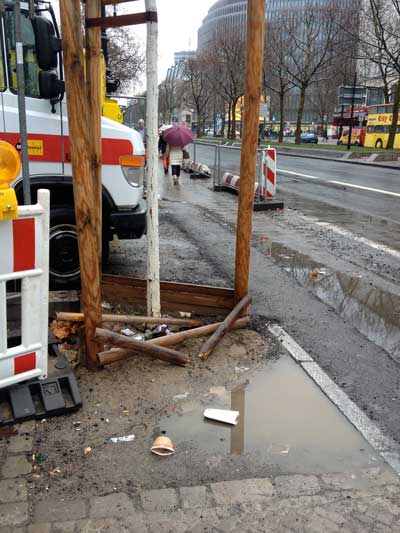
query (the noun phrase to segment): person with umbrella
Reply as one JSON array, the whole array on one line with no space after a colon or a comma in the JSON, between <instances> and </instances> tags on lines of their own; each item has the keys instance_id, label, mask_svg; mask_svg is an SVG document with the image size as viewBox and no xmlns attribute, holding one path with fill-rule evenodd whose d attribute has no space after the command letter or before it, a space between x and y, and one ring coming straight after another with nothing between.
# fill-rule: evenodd
<instances>
[{"instance_id":1,"label":"person with umbrella","mask_svg":"<svg viewBox=\"0 0 400 533\"><path fill-rule=\"evenodd\" d=\"M180 172L183 161L183 149L187 144L192 143L194 139L193 133L186 125L177 125L168 129L163 132L163 137L168 144L167 150L171 166L174 185L179 183Z\"/></svg>"},{"instance_id":2,"label":"person with umbrella","mask_svg":"<svg viewBox=\"0 0 400 533\"><path fill-rule=\"evenodd\" d=\"M173 126L166 125L162 125L159 130L159 139L158 148L163 164L164 174L166 175L168 174L169 166L169 159L167 151L167 147L168 147L166 140L164 138L164 132L168 129L172 127Z\"/></svg>"}]
</instances>

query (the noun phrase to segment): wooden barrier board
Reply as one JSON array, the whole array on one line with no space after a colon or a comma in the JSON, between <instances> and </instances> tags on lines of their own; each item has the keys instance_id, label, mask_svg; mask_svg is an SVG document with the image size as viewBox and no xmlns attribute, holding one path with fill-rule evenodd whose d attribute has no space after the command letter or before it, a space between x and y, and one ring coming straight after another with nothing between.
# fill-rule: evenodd
<instances>
[{"instance_id":1,"label":"wooden barrier board","mask_svg":"<svg viewBox=\"0 0 400 533\"><path fill-rule=\"evenodd\" d=\"M161 290L161 302L162 312L189 312L196 315L211 316L226 316L235 307L234 290L226 288L205 286L171 282L161 282L160 286ZM146 280L126 276L102 275L102 289L103 299L111 303L123 303L140 306L146 306L146 293L147 287Z\"/></svg>"}]
</instances>

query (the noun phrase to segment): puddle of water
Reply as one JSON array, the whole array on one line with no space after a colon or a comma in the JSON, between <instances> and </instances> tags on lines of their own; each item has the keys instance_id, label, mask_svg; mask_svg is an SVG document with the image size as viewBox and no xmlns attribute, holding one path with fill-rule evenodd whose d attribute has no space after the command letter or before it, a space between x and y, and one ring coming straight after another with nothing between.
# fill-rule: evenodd
<instances>
[{"instance_id":1,"label":"puddle of water","mask_svg":"<svg viewBox=\"0 0 400 533\"><path fill-rule=\"evenodd\" d=\"M232 391L217 387L201 399L180 402L180 414L174 414L161 420L160 427L172 436L177 449L184 446L208 457L217 454L241 456L243 460L247 458L260 464L270 464L278 466L281 470L293 472L327 472L354 471L358 469L380 466L388 475L392 475L379 456L292 359L285 355L279 359L269 361L264 368ZM203 411L208 407L230 409L240 411L239 423L233 427L203 419Z\"/></svg>"},{"instance_id":2,"label":"puddle of water","mask_svg":"<svg viewBox=\"0 0 400 533\"><path fill-rule=\"evenodd\" d=\"M348 322L370 340L387 351L393 359L400 362L400 297L375 287L359 277L335 271L324 266L314 260L310 257L278 243L271 242L268 238L260 236L257 241L257 245L265 255L270 256L277 262L301 284L311 289L318 298L332 308Z\"/></svg>"}]
</instances>

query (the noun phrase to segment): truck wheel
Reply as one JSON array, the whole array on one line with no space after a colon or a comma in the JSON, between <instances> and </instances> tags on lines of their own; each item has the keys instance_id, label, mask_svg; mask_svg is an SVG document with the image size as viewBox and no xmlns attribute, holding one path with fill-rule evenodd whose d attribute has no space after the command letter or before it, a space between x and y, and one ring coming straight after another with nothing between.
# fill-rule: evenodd
<instances>
[{"instance_id":1,"label":"truck wheel","mask_svg":"<svg viewBox=\"0 0 400 533\"><path fill-rule=\"evenodd\" d=\"M383 143L381 139L378 139L375 144L375 148L381 149L383 147Z\"/></svg>"},{"instance_id":2,"label":"truck wheel","mask_svg":"<svg viewBox=\"0 0 400 533\"><path fill-rule=\"evenodd\" d=\"M61 206L50 210L50 258L49 262L50 284L50 289L67 289L78 288L80 283L79 257L78 250L78 243L74 209L66 206Z\"/></svg>"},{"instance_id":3,"label":"truck wheel","mask_svg":"<svg viewBox=\"0 0 400 533\"><path fill-rule=\"evenodd\" d=\"M74 208L66 206L51 209L50 216L50 288L54 290L73 289L79 288L80 284L80 273L77 230L76 229ZM103 237L102 248L102 263L103 267L107 263L109 256L110 248L108 240Z\"/></svg>"}]
</instances>

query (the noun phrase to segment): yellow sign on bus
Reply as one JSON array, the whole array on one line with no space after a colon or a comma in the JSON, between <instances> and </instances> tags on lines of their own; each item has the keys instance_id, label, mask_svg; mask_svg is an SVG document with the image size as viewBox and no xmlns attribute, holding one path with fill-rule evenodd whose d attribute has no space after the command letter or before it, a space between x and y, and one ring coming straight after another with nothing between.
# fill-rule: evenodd
<instances>
[{"instance_id":1,"label":"yellow sign on bus","mask_svg":"<svg viewBox=\"0 0 400 533\"><path fill-rule=\"evenodd\" d=\"M393 119L392 104L385 104L387 105L371 106L368 110L368 115L367 130L364 145L365 147L380 148L386 148L389 136L390 128ZM400 149L400 115L399 118L395 137L394 148Z\"/></svg>"}]
</instances>

